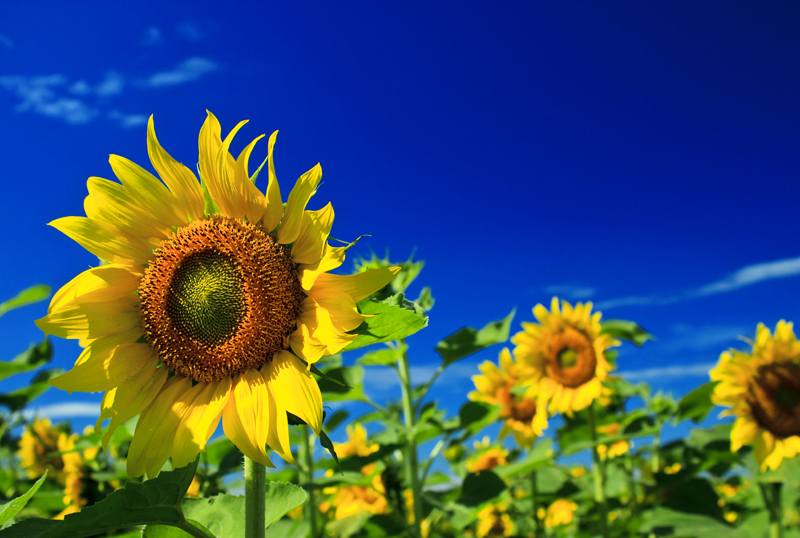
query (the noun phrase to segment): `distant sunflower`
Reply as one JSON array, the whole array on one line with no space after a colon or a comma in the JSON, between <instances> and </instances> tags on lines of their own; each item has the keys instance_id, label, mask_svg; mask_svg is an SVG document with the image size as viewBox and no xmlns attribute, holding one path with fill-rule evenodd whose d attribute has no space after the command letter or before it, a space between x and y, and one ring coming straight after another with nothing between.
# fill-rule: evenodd
<instances>
[{"instance_id":1,"label":"distant sunflower","mask_svg":"<svg viewBox=\"0 0 800 538\"><path fill-rule=\"evenodd\" d=\"M718 382L712 394L712 403L733 408L722 413L736 417L731 434L731 451L736 452L744 445L752 445L755 457L762 469L776 469L784 458L792 458L800 452L800 345L793 331L793 324L782 320L777 323L774 335L762 324L758 324L751 354L732 349L721 354L718 365L710 371L711 380Z\"/></svg>"},{"instance_id":2,"label":"distant sunflower","mask_svg":"<svg viewBox=\"0 0 800 538\"><path fill-rule=\"evenodd\" d=\"M486 505L477 515L477 523L475 531L475 535L479 538L497 538L514 536L515 530L515 526L507 512L507 504L502 503L490 504Z\"/></svg>"},{"instance_id":3,"label":"distant sunflower","mask_svg":"<svg viewBox=\"0 0 800 538\"><path fill-rule=\"evenodd\" d=\"M489 437L485 436L482 441L475 441L474 445L476 452L471 458L466 461L466 466L467 470L473 473L480 473L480 471L494 469L495 467L507 465L508 450L500 446L492 446Z\"/></svg>"},{"instance_id":4,"label":"distant sunflower","mask_svg":"<svg viewBox=\"0 0 800 538\"><path fill-rule=\"evenodd\" d=\"M545 528L551 528L563 525L568 525L573 521L574 515L578 507L576 503L569 499L562 498L555 501L547 507L546 511L542 509L539 509L545 513L540 515L544 522Z\"/></svg>"},{"instance_id":5,"label":"distant sunflower","mask_svg":"<svg viewBox=\"0 0 800 538\"><path fill-rule=\"evenodd\" d=\"M546 407L541 402L533 398L520 394L518 390L521 386L521 374L520 364L513 359L508 349L502 349L499 358L499 366L487 360L479 365L480 375L471 376L477 390L472 392L468 396L471 401L482 401L500 407L500 416L504 421L499 434L501 439L512 433L518 446L528 449L548 426Z\"/></svg>"},{"instance_id":6,"label":"distant sunflower","mask_svg":"<svg viewBox=\"0 0 800 538\"><path fill-rule=\"evenodd\" d=\"M337 353L356 338L350 332L364 321L355 304L392 280L398 269L382 269L346 276L328 274L342 264L348 245L332 248L327 242L335 213L330 204L315 212L305 209L322 176L319 164L298 179L284 206L274 168L273 151L277 130L268 141L268 182L265 195L253 184L260 168L250 177L248 161L258 136L235 158L228 152L234 135L247 122L240 122L222 141L219 121L209 112L199 135L199 171L204 189L190 170L171 157L158 143L151 116L146 137L150 159L163 182L130 160L112 154L109 162L120 183L95 177L88 179L89 194L84 204L87 217L62 217L51 224L107 263L79 274L52 297L48 315L36 323L46 333L80 340L85 347L73 369L53 380L52 385L67 391L106 391L96 428L110 418L104 446L117 426L140 413L127 461L130 476L155 475L170 456L176 468L188 464L203 449L221 419L225 433L248 458L273 467L265 449L267 445L289 462L294 462L289 443L287 411L299 417L319 433L322 420L322 402L319 387L307 368L324 355Z\"/></svg>"},{"instance_id":7,"label":"distant sunflower","mask_svg":"<svg viewBox=\"0 0 800 538\"><path fill-rule=\"evenodd\" d=\"M511 341L515 344L514 355L519 362L527 367L532 394L547 402L549 411L569 414L586 408L603 393L602 382L608 378L608 372L612 369L605 357L605 350L620 343L606 334L601 334L600 312L591 313L592 303L577 303L574 308L566 301L562 301L559 312L559 298L553 297L550 312L541 303L535 307L533 312L539 323L522 322L523 330L512 337Z\"/></svg>"}]
</instances>

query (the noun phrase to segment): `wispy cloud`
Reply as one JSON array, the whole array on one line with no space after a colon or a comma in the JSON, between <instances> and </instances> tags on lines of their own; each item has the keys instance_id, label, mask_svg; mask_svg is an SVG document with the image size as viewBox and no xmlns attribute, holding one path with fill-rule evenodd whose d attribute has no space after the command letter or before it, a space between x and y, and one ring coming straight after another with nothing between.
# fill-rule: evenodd
<instances>
[{"instance_id":1,"label":"wispy cloud","mask_svg":"<svg viewBox=\"0 0 800 538\"><path fill-rule=\"evenodd\" d=\"M13 48L14 46L14 42L8 37L4 35L0 34L0 44L1 44L7 48Z\"/></svg>"},{"instance_id":2,"label":"wispy cloud","mask_svg":"<svg viewBox=\"0 0 800 538\"><path fill-rule=\"evenodd\" d=\"M162 88L191 82L218 69L218 65L210 59L199 57L193 57L182 62L172 69L147 76L132 84L127 83L125 77L117 71L108 71L100 82L93 84L84 79L70 80L65 74L56 74L41 76L28 76L8 75L0 76L0 88L10 92L20 100L13 109L21 113L30 112L49 117L60 119L70 124L85 124L97 118L104 118L117 122L121 127L126 128L142 125L148 120L146 115L135 113L124 113L111 106L111 101L125 92L126 88Z\"/></svg>"},{"instance_id":3,"label":"wispy cloud","mask_svg":"<svg viewBox=\"0 0 800 538\"><path fill-rule=\"evenodd\" d=\"M721 279L678 294L666 295L650 295L625 297L603 301L596 306L600 309L607 309L620 306L659 306L701 297L734 291L747 286L770 280L800 276L800 257L748 265Z\"/></svg>"},{"instance_id":4,"label":"wispy cloud","mask_svg":"<svg viewBox=\"0 0 800 538\"><path fill-rule=\"evenodd\" d=\"M184 21L176 26L176 30L179 35L185 39L191 41L196 42L204 40L208 36L208 31L202 28L197 22L191 21Z\"/></svg>"},{"instance_id":5,"label":"wispy cloud","mask_svg":"<svg viewBox=\"0 0 800 538\"><path fill-rule=\"evenodd\" d=\"M23 411L22 414L28 421L34 417L46 417L54 420L90 417L95 418L99 415L99 402L66 402L66 401Z\"/></svg>"},{"instance_id":6,"label":"wispy cloud","mask_svg":"<svg viewBox=\"0 0 800 538\"><path fill-rule=\"evenodd\" d=\"M637 370L623 371L615 372L615 375L622 377L629 381L641 381L671 379L690 377L708 377L709 371L716 366L716 363L701 363L701 364L659 367Z\"/></svg>"},{"instance_id":7,"label":"wispy cloud","mask_svg":"<svg viewBox=\"0 0 800 538\"><path fill-rule=\"evenodd\" d=\"M161 43L163 39L161 30L157 27L151 26L145 29L144 35L141 40L141 43L147 46L152 46Z\"/></svg>"},{"instance_id":8,"label":"wispy cloud","mask_svg":"<svg viewBox=\"0 0 800 538\"><path fill-rule=\"evenodd\" d=\"M588 299L595 295L596 289L592 287L575 284L567 284L563 285L552 285L543 289L545 293L578 300Z\"/></svg>"},{"instance_id":9,"label":"wispy cloud","mask_svg":"<svg viewBox=\"0 0 800 538\"><path fill-rule=\"evenodd\" d=\"M216 71L218 68L216 63L209 59L200 57L195 57L184 61L179 64L173 69L156 73L146 79L145 85L149 87L157 87L170 86L190 82L195 80L206 74Z\"/></svg>"}]
</instances>

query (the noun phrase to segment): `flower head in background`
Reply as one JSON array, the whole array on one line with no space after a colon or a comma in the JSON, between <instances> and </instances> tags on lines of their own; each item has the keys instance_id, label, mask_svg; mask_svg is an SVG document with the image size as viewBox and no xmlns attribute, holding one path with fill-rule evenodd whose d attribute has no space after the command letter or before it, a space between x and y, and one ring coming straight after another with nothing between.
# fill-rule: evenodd
<instances>
[{"instance_id":1,"label":"flower head in background","mask_svg":"<svg viewBox=\"0 0 800 538\"><path fill-rule=\"evenodd\" d=\"M85 347L72 370L53 380L52 385L67 391L105 391L97 427L110 418L104 446L117 426L140 413L128 456L128 471L132 476L155 475L170 456L176 468L189 464L204 447L221 419L226 436L249 458L271 467L266 445L293 464L289 441L287 412L295 414L319 434L322 420L322 402L319 389L307 366L329 354L337 353L356 338L350 332L364 321L355 304L389 282L397 271L387 268L346 276L328 273L342 264L348 246L331 247L327 242L335 214L330 204L315 212L305 209L322 176L319 164L300 176L284 204L275 173L273 155L276 132L268 139L268 183L264 194L253 184L261 168L251 177L248 164L257 137L235 158L229 151L234 136L246 122L239 123L223 140L218 120L209 112L199 135L199 183L192 171L171 157L158 142L151 117L146 138L150 159L161 180L128 159L112 155L109 162L120 183L92 176L88 182L89 193L84 204L87 217L65 217L50 223L107 263L79 274L54 295L47 316L36 322L46 333L80 340Z\"/></svg>"},{"instance_id":2,"label":"flower head in background","mask_svg":"<svg viewBox=\"0 0 800 538\"><path fill-rule=\"evenodd\" d=\"M601 334L600 312L591 313L592 303L577 303L574 308L566 301L562 301L560 310L558 298L553 297L550 312L541 304L536 306L533 312L539 323L522 322L523 330L512 337L511 341L515 344L514 356L530 375L531 394L547 402L549 411L564 413L568 415L586 408L603 393L602 382L607 379L611 367L605 356L605 350L620 343L606 334Z\"/></svg>"},{"instance_id":3,"label":"flower head in background","mask_svg":"<svg viewBox=\"0 0 800 538\"><path fill-rule=\"evenodd\" d=\"M569 499L558 499L548 506L546 510L540 508L540 512L545 512L539 516L544 520L544 528L551 528L563 525L568 525L573 521L574 515L578 507L576 503Z\"/></svg>"},{"instance_id":4,"label":"flower head in background","mask_svg":"<svg viewBox=\"0 0 800 538\"><path fill-rule=\"evenodd\" d=\"M618 457L628 453L631 447L631 442L624 439L620 439L607 444L601 444L596 447L601 460ZM612 423L597 427L598 433L610 436L614 436L619 434L622 427L620 423Z\"/></svg>"},{"instance_id":5,"label":"flower head in background","mask_svg":"<svg viewBox=\"0 0 800 538\"><path fill-rule=\"evenodd\" d=\"M542 435L548 424L546 408L540 401L522 394L524 387L521 383L522 372L519 363L513 359L508 349L503 349L500 354L498 366L487 360L478 367L482 373L471 377L477 390L472 392L468 396L471 401L482 401L500 407L500 417L504 422L499 435L501 439L512 433L518 446L525 448L532 446L538 436Z\"/></svg>"},{"instance_id":6,"label":"flower head in background","mask_svg":"<svg viewBox=\"0 0 800 538\"><path fill-rule=\"evenodd\" d=\"M475 533L478 538L495 538L508 537L514 535L515 531L515 527L507 511L507 507L505 503L487 504L477 515L477 524Z\"/></svg>"},{"instance_id":7,"label":"flower head in background","mask_svg":"<svg viewBox=\"0 0 800 538\"><path fill-rule=\"evenodd\" d=\"M750 353L731 349L721 354L718 364L710 373L711 380L718 382L712 394L712 402L718 405L731 407L722 414L737 416L731 432L731 450L735 452L745 445L752 445L755 457L762 469L776 469L784 458L794 458L800 451L800 345L793 331L793 324L781 320L776 327L774 335L762 324L757 325L756 336Z\"/></svg>"},{"instance_id":8,"label":"flower head in background","mask_svg":"<svg viewBox=\"0 0 800 538\"><path fill-rule=\"evenodd\" d=\"M473 473L479 473L484 470L490 470L498 466L507 465L508 450L500 446L492 446L489 437L485 436L482 441L477 441L473 444L478 452L465 462L467 470Z\"/></svg>"}]
</instances>

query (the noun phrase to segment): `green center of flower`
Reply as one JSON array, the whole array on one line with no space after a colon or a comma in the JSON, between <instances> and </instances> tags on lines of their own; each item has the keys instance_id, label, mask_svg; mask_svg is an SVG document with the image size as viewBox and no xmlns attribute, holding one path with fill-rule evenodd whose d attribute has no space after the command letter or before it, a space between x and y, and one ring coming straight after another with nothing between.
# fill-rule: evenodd
<instances>
[{"instance_id":1,"label":"green center of flower","mask_svg":"<svg viewBox=\"0 0 800 538\"><path fill-rule=\"evenodd\" d=\"M216 346L226 341L236 330L243 316L245 309L244 291L241 277L233 260L214 251L205 251L187 257L175 272L173 281L167 292L167 310L176 328L192 338L209 346Z\"/></svg>"},{"instance_id":2,"label":"green center of flower","mask_svg":"<svg viewBox=\"0 0 800 538\"><path fill-rule=\"evenodd\" d=\"M800 395L790 387L782 386L775 391L774 396L776 402L782 409L786 410L794 408L800 401Z\"/></svg>"},{"instance_id":3,"label":"green center of flower","mask_svg":"<svg viewBox=\"0 0 800 538\"><path fill-rule=\"evenodd\" d=\"M577 363L579 358L578 354L573 348L567 347L558 352L558 362L562 368L570 368L574 367Z\"/></svg>"},{"instance_id":4,"label":"green center of flower","mask_svg":"<svg viewBox=\"0 0 800 538\"><path fill-rule=\"evenodd\" d=\"M778 438L783 438L800 435L800 365L790 362L776 362L760 366L752 379L747 397L751 407L753 415L759 424Z\"/></svg>"}]
</instances>

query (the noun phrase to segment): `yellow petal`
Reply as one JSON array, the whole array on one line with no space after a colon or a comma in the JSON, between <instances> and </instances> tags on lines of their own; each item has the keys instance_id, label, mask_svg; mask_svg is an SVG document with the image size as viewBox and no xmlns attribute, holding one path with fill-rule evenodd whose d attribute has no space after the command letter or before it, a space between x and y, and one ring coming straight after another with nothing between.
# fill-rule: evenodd
<instances>
[{"instance_id":1,"label":"yellow petal","mask_svg":"<svg viewBox=\"0 0 800 538\"><path fill-rule=\"evenodd\" d=\"M322 274L318 276L312 289L312 293L316 290L321 290L336 289L347 293L357 302L369 296L382 288L390 282L400 271L400 267L392 267L388 268L380 268L350 275L344 275Z\"/></svg>"},{"instance_id":2,"label":"yellow petal","mask_svg":"<svg viewBox=\"0 0 800 538\"><path fill-rule=\"evenodd\" d=\"M277 178L275 172L273 152L275 142L278 131L276 130L270 137L268 143L268 185L266 191L266 204L264 216L264 229L270 232L278 226L283 216L283 203Z\"/></svg>"},{"instance_id":3,"label":"yellow petal","mask_svg":"<svg viewBox=\"0 0 800 538\"><path fill-rule=\"evenodd\" d=\"M289 195L281 224L277 235L278 243L285 244L293 243L298 237L301 230L302 220L302 216L308 202L314 193L322 175L321 166L318 164L310 170L298 178L297 182Z\"/></svg>"},{"instance_id":4,"label":"yellow petal","mask_svg":"<svg viewBox=\"0 0 800 538\"><path fill-rule=\"evenodd\" d=\"M121 344L106 351L95 355L61 375L51 380L50 383L57 388L70 392L75 391L89 392L104 391L117 387L131 379L143 369L152 357L154 352L149 344L128 343Z\"/></svg>"},{"instance_id":5,"label":"yellow petal","mask_svg":"<svg viewBox=\"0 0 800 538\"><path fill-rule=\"evenodd\" d=\"M34 322L46 334L69 339L94 339L128 330L139 325L141 320L138 310L125 305L105 302L78 303L68 305Z\"/></svg>"},{"instance_id":6,"label":"yellow petal","mask_svg":"<svg viewBox=\"0 0 800 538\"><path fill-rule=\"evenodd\" d=\"M222 144L220 124L216 118L211 112L207 110L207 117L201 129L198 140L199 148L199 159L198 166L202 181L210 191L209 181L217 183L215 179L216 173L216 160L219 149Z\"/></svg>"},{"instance_id":7,"label":"yellow petal","mask_svg":"<svg viewBox=\"0 0 800 538\"><path fill-rule=\"evenodd\" d=\"M312 341L318 342L324 346L324 354L331 355L339 352L356 339L357 335L349 334L335 326L328 311L322 308L316 308L303 312L297 319L298 330L290 336L289 343L293 350L300 355L308 362L312 363L317 361L322 356L317 354L317 346L309 342L300 342L299 337L307 340L304 335L303 327L307 328Z\"/></svg>"},{"instance_id":8,"label":"yellow petal","mask_svg":"<svg viewBox=\"0 0 800 538\"><path fill-rule=\"evenodd\" d=\"M290 346L293 351L310 364L314 363L324 356L327 348L326 344L315 339L311 334L311 327L307 324L298 324L298 329L290 336L289 341Z\"/></svg>"},{"instance_id":9,"label":"yellow petal","mask_svg":"<svg viewBox=\"0 0 800 538\"><path fill-rule=\"evenodd\" d=\"M345 332L354 330L362 324L363 320L372 316L363 315L358 312L355 302L350 295L335 288L328 288L318 289L315 287L310 293L312 294L303 301L303 310L309 310L313 308L320 308L325 309L328 313L334 326Z\"/></svg>"},{"instance_id":10,"label":"yellow petal","mask_svg":"<svg viewBox=\"0 0 800 538\"><path fill-rule=\"evenodd\" d=\"M142 330L138 327L134 327L129 330L95 339L88 342L76 361L75 366L83 363L87 361L97 354L103 353L121 344L132 343L138 342L142 337Z\"/></svg>"},{"instance_id":11,"label":"yellow petal","mask_svg":"<svg viewBox=\"0 0 800 538\"><path fill-rule=\"evenodd\" d=\"M267 444L279 455L287 462L297 466L297 464L291 452L288 419L286 409L283 405L279 405L272 390L267 391L269 399L270 411L269 429L267 433Z\"/></svg>"},{"instance_id":12,"label":"yellow petal","mask_svg":"<svg viewBox=\"0 0 800 538\"><path fill-rule=\"evenodd\" d=\"M96 422L95 429L96 433L101 433L101 423L126 410L135 403L147 386L152 382L159 364L158 355L154 354L144 367L134 376L125 383L107 391L103 398L101 405L101 412L99 417Z\"/></svg>"},{"instance_id":13,"label":"yellow petal","mask_svg":"<svg viewBox=\"0 0 800 538\"><path fill-rule=\"evenodd\" d=\"M233 380L233 384L228 401L223 411L223 428L226 435L243 454L257 462L270 467L274 467L266 453L266 446L271 412L268 392L266 384L260 373L254 370L248 370Z\"/></svg>"},{"instance_id":14,"label":"yellow petal","mask_svg":"<svg viewBox=\"0 0 800 538\"><path fill-rule=\"evenodd\" d=\"M335 247L325 244L323 256L319 262L311 265L301 265L298 270L301 285L304 290L310 290L314 285L318 277L323 274L339 267L344 262L347 246L339 247Z\"/></svg>"},{"instance_id":15,"label":"yellow petal","mask_svg":"<svg viewBox=\"0 0 800 538\"><path fill-rule=\"evenodd\" d=\"M137 395L135 400L123 410L118 409L116 414L112 418L108 428L102 440L103 448L106 451L108 443L116 428L123 424L146 409L161 391L167 381L169 371L165 366L157 368L149 384ZM173 379L180 379L176 375Z\"/></svg>"},{"instance_id":16,"label":"yellow petal","mask_svg":"<svg viewBox=\"0 0 800 538\"><path fill-rule=\"evenodd\" d=\"M48 223L75 241L88 251L105 261L127 265L144 265L152 256L152 252L147 246L133 236L122 231L118 228L102 221L98 221L83 217L64 217Z\"/></svg>"},{"instance_id":17,"label":"yellow petal","mask_svg":"<svg viewBox=\"0 0 800 538\"><path fill-rule=\"evenodd\" d=\"M293 262L300 264L314 264L320 261L324 253L327 239L332 227L334 217L333 206L329 203L319 211L307 211L303 214L300 234L292 246L291 255Z\"/></svg>"},{"instance_id":18,"label":"yellow petal","mask_svg":"<svg viewBox=\"0 0 800 538\"><path fill-rule=\"evenodd\" d=\"M48 311L51 313L67 306L74 301L83 302L92 302L124 299L126 295L130 294L128 303L138 306L138 299L135 293L140 281L140 276L132 272L125 266L110 264L89 269L79 274L57 291L52 298Z\"/></svg>"},{"instance_id":19,"label":"yellow petal","mask_svg":"<svg viewBox=\"0 0 800 538\"><path fill-rule=\"evenodd\" d=\"M287 351L281 349L265 367L264 377L267 381L278 407L280 413L282 409L298 417L311 427L318 436L322 425L322 398L317 382L297 358Z\"/></svg>"},{"instance_id":20,"label":"yellow petal","mask_svg":"<svg viewBox=\"0 0 800 538\"><path fill-rule=\"evenodd\" d=\"M112 169L117 177L125 187L127 192L137 201L137 205L152 214L155 219L171 226L179 227L188 223L188 216L179 210L175 199L163 183L149 172L140 166L126 158L115 155L110 155L109 159Z\"/></svg>"},{"instance_id":21,"label":"yellow petal","mask_svg":"<svg viewBox=\"0 0 800 538\"><path fill-rule=\"evenodd\" d=\"M194 460L200 450L204 449L208 440L218 424L229 397L231 386L231 378L226 377L218 382L208 383L208 385L194 401L177 430L174 437L172 454L173 466L177 468L182 467Z\"/></svg>"},{"instance_id":22,"label":"yellow petal","mask_svg":"<svg viewBox=\"0 0 800 538\"><path fill-rule=\"evenodd\" d=\"M153 116L151 115L148 121L147 146L150 159L155 169L169 188L182 210L190 219L195 220L202 218L204 210L204 202L202 192L199 183L191 170L171 157L162 147L158 141L154 129Z\"/></svg>"},{"instance_id":23,"label":"yellow petal","mask_svg":"<svg viewBox=\"0 0 800 538\"><path fill-rule=\"evenodd\" d=\"M234 166L234 176L233 180L239 191L239 195L244 202L244 215L250 223L256 223L260 221L264 215L266 202L264 196L261 192L254 184L249 175L248 168L250 154L257 141L261 139L264 135L260 135L244 148L237 159Z\"/></svg>"},{"instance_id":24,"label":"yellow petal","mask_svg":"<svg viewBox=\"0 0 800 538\"><path fill-rule=\"evenodd\" d=\"M247 206L246 201L242 195L240 186L236 185L234 181L234 162L229 150L233 138L238 131L248 121L244 120L238 123L222 143L218 150L214 163L214 172L206 180L212 198L219 208L222 214L240 220L245 214Z\"/></svg>"},{"instance_id":25,"label":"yellow petal","mask_svg":"<svg viewBox=\"0 0 800 538\"><path fill-rule=\"evenodd\" d=\"M102 220L140 239L149 246L156 248L161 240L169 236L172 230L170 226L155 219L153 215L143 208L138 206L137 202L121 184L98 177L90 177L87 182L87 186L89 193L84 202L84 207L87 217L94 220Z\"/></svg>"}]
</instances>

